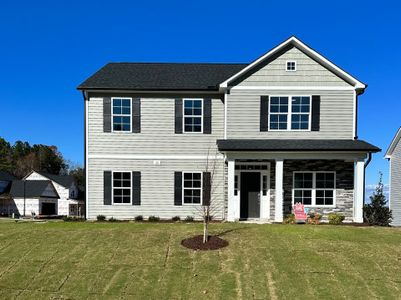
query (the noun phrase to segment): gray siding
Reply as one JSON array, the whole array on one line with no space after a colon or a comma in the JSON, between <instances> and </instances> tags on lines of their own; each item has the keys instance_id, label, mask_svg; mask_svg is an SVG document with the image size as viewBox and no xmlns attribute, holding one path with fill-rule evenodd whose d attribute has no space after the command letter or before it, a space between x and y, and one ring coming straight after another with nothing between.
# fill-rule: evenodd
<instances>
[{"instance_id":1,"label":"gray siding","mask_svg":"<svg viewBox=\"0 0 401 300\"><path fill-rule=\"evenodd\" d=\"M352 139L354 135L353 132L353 113L354 109L353 90L338 90L334 91L322 90L270 90L266 89L254 90L237 90L233 89L228 97L227 104L227 138L231 139L238 138L247 138L260 139L264 138L281 139ZM321 95L320 131L307 132L297 131L276 131L260 132L260 95Z\"/></svg>"},{"instance_id":2,"label":"gray siding","mask_svg":"<svg viewBox=\"0 0 401 300\"><path fill-rule=\"evenodd\" d=\"M312 59L296 48L294 47L286 52L282 55L248 77L241 82L238 86L350 86L350 85ZM291 72L286 71L286 60L297 60L297 71Z\"/></svg>"},{"instance_id":3,"label":"gray siding","mask_svg":"<svg viewBox=\"0 0 401 300\"><path fill-rule=\"evenodd\" d=\"M391 166L391 172L390 193L390 204L393 216L393 220L392 225L397 226L401 226L401 144L399 141L398 144L395 148L392 154L390 162Z\"/></svg>"},{"instance_id":4,"label":"gray siding","mask_svg":"<svg viewBox=\"0 0 401 300\"><path fill-rule=\"evenodd\" d=\"M159 216L160 218L167 219L177 216L184 218L188 216L200 217L196 205L190 205L174 206L174 171L205 171L206 160L161 160L160 165L153 165L153 160L132 160L110 159L89 159L88 170L88 192L89 198L88 219L95 219L97 215L103 215L120 219L132 219L136 216L141 215L145 217L152 215ZM125 205L103 205L103 171L141 171L141 206ZM224 210L224 164L222 160L217 160L212 189L212 204L215 219L222 219L225 217Z\"/></svg>"},{"instance_id":5,"label":"gray siding","mask_svg":"<svg viewBox=\"0 0 401 300\"><path fill-rule=\"evenodd\" d=\"M88 106L88 155L111 155L162 154L169 155L173 154L190 155L206 155L209 149L213 155L216 149L216 140L224 137L224 105L221 99L212 99L212 134L191 133L175 134L174 121L174 98L149 98L141 97L141 133L112 133L103 132L103 98L99 97L91 97Z\"/></svg>"}]
</instances>

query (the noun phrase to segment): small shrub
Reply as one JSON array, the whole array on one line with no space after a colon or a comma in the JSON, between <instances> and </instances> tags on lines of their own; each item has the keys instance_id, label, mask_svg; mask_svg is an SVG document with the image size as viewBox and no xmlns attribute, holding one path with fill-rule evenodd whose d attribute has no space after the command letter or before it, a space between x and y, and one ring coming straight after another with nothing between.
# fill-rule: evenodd
<instances>
[{"instance_id":1,"label":"small shrub","mask_svg":"<svg viewBox=\"0 0 401 300\"><path fill-rule=\"evenodd\" d=\"M141 215L139 215L135 217L135 221L139 221L137 222L143 221L143 216Z\"/></svg>"},{"instance_id":2,"label":"small shrub","mask_svg":"<svg viewBox=\"0 0 401 300\"><path fill-rule=\"evenodd\" d=\"M174 216L173 218L172 216L172 221L175 222L176 222L180 221L180 217L178 216Z\"/></svg>"},{"instance_id":3,"label":"small shrub","mask_svg":"<svg viewBox=\"0 0 401 300\"><path fill-rule=\"evenodd\" d=\"M64 222L81 222L85 221L85 219L80 217L72 216L63 216L63 218L62 218Z\"/></svg>"},{"instance_id":4,"label":"small shrub","mask_svg":"<svg viewBox=\"0 0 401 300\"><path fill-rule=\"evenodd\" d=\"M308 217L307 222L309 224L315 225L319 225L320 223L320 221L322 217L323 216L318 213L314 211L312 211L308 213Z\"/></svg>"},{"instance_id":5,"label":"small shrub","mask_svg":"<svg viewBox=\"0 0 401 300\"><path fill-rule=\"evenodd\" d=\"M160 221L160 218L157 216L149 216L148 221L151 222L156 222Z\"/></svg>"},{"instance_id":6,"label":"small shrub","mask_svg":"<svg viewBox=\"0 0 401 300\"><path fill-rule=\"evenodd\" d=\"M188 216L185 218L185 222L193 222L194 221L194 217L190 216Z\"/></svg>"},{"instance_id":7,"label":"small shrub","mask_svg":"<svg viewBox=\"0 0 401 300\"><path fill-rule=\"evenodd\" d=\"M284 224L294 224L296 223L295 216L294 214L290 214L288 215L287 215L285 219L283 221Z\"/></svg>"},{"instance_id":8,"label":"small shrub","mask_svg":"<svg viewBox=\"0 0 401 300\"><path fill-rule=\"evenodd\" d=\"M106 216L102 215L98 215L97 217L97 221L102 222L106 220Z\"/></svg>"},{"instance_id":9,"label":"small shrub","mask_svg":"<svg viewBox=\"0 0 401 300\"><path fill-rule=\"evenodd\" d=\"M346 217L342 215L337 213L330 213L328 216L329 224L336 225L341 225L345 218Z\"/></svg>"},{"instance_id":10,"label":"small shrub","mask_svg":"<svg viewBox=\"0 0 401 300\"><path fill-rule=\"evenodd\" d=\"M112 222L119 222L119 220L113 217L112 217L107 221Z\"/></svg>"}]
</instances>

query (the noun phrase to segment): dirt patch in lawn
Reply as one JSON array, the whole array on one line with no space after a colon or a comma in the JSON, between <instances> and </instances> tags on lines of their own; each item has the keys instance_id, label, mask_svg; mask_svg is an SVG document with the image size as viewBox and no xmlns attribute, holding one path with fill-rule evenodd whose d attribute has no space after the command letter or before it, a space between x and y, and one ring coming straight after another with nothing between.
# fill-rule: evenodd
<instances>
[{"instance_id":1,"label":"dirt patch in lawn","mask_svg":"<svg viewBox=\"0 0 401 300\"><path fill-rule=\"evenodd\" d=\"M215 250L220 249L225 247L229 244L227 240L222 239L217 236L209 236L208 242L204 243L203 242L203 235L197 235L190 238L182 240L181 243L184 247L194 250Z\"/></svg>"}]
</instances>

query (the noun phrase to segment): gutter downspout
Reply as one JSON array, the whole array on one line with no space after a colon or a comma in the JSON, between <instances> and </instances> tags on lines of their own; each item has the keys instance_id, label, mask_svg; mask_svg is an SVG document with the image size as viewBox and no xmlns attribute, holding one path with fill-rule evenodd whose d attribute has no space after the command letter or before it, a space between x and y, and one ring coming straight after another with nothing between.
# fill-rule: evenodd
<instances>
[{"instance_id":1,"label":"gutter downspout","mask_svg":"<svg viewBox=\"0 0 401 300\"><path fill-rule=\"evenodd\" d=\"M368 154L368 158L364 165L364 173L365 171L364 181L363 198L363 205L365 205L365 194L366 178L366 169L370 163L372 159L372 154L370 151Z\"/></svg>"}]
</instances>

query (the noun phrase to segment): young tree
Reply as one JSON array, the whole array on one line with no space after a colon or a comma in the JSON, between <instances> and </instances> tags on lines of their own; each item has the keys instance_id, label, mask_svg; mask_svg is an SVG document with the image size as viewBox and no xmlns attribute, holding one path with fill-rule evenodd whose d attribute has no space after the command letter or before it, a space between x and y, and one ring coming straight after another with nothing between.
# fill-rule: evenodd
<instances>
[{"instance_id":1,"label":"young tree","mask_svg":"<svg viewBox=\"0 0 401 300\"><path fill-rule=\"evenodd\" d=\"M364 215L365 221L372 225L384 226L388 226L391 222L392 218L392 213L387 205L387 201L385 196L383 192L384 186L382 180L383 175L380 171L379 176L379 181L376 187L375 191L370 198L370 203L365 205L364 206Z\"/></svg>"}]
</instances>

